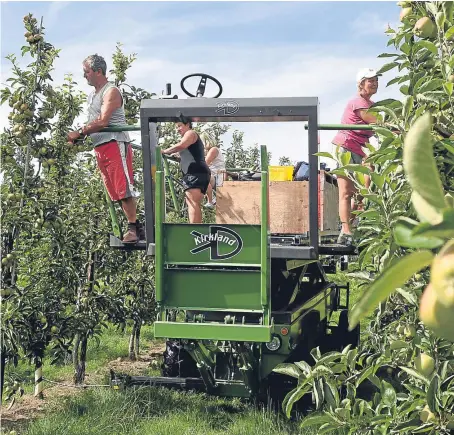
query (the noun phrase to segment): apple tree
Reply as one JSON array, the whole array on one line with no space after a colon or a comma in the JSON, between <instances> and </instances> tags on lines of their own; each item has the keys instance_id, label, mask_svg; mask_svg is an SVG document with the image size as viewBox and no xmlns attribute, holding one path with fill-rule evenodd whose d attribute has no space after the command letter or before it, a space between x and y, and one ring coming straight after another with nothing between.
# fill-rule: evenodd
<instances>
[{"instance_id":1,"label":"apple tree","mask_svg":"<svg viewBox=\"0 0 454 435\"><path fill-rule=\"evenodd\" d=\"M350 275L363 283L363 294L351 312L350 327L354 326L368 315L372 316L359 348L324 356L315 349L312 353L316 367L309 368L302 364L279 367L277 371L298 376L298 388L287 396L284 407L289 413L294 402L305 393L314 391L320 413L302 421L302 427L318 424L320 432L343 428L351 433L419 433L448 434L454 427L454 365L452 360L454 337L451 319L454 314L454 266L453 251L454 225L454 146L453 125L454 23L452 2L401 2L400 27L385 31L390 37L388 44L395 52L380 54L380 58L388 59L379 72L396 70L396 75L388 84L400 84L401 99L379 100L370 110L378 116L379 122L374 128L380 142L377 148L369 144L368 167L349 164L349 156L321 154L338 161L340 167L332 172L350 177L365 200L365 209L358 212L357 240L360 251L358 262L359 270ZM365 175L369 175L372 181L370 188L366 187ZM370 389L368 394L360 393L367 385Z\"/></svg>"}]
</instances>

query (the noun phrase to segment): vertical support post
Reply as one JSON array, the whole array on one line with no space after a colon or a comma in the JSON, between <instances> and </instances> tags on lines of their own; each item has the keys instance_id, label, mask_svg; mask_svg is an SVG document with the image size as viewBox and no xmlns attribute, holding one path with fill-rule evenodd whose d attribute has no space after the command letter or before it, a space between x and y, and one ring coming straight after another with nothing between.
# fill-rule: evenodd
<instances>
[{"instance_id":1,"label":"vertical support post","mask_svg":"<svg viewBox=\"0 0 454 435\"><path fill-rule=\"evenodd\" d=\"M261 149L261 303L264 315L263 316L263 325L270 325L269 283L269 257L268 253L269 249L269 187L268 160L268 156L266 146L262 144Z\"/></svg>"},{"instance_id":2,"label":"vertical support post","mask_svg":"<svg viewBox=\"0 0 454 435\"><path fill-rule=\"evenodd\" d=\"M162 157L160 148L156 148L156 176L155 174L156 181L155 204L156 208L155 227L155 284L156 300L161 321L165 321L165 310L163 307L163 284L164 262L164 250L163 229L163 225L165 218L165 185L164 174L162 164Z\"/></svg>"},{"instance_id":3,"label":"vertical support post","mask_svg":"<svg viewBox=\"0 0 454 435\"><path fill-rule=\"evenodd\" d=\"M4 379L6 363L6 358L5 351L4 349L0 349L0 366L1 364L0 371L0 405L4 404L3 403L3 393Z\"/></svg>"},{"instance_id":4,"label":"vertical support post","mask_svg":"<svg viewBox=\"0 0 454 435\"><path fill-rule=\"evenodd\" d=\"M319 244L319 220L318 215L319 207L318 188L319 184L318 165L318 157L314 154L318 152L318 105L312 108L309 113L308 130L308 145L309 177L309 231L310 245L314 248L315 258L318 258Z\"/></svg>"},{"instance_id":5,"label":"vertical support post","mask_svg":"<svg viewBox=\"0 0 454 435\"><path fill-rule=\"evenodd\" d=\"M150 122L148 118L141 113L141 135L142 147L143 169L145 217L145 227L147 244L147 248L150 243L154 243L155 239L154 228L155 223L154 208L155 210L154 201L154 186L153 175L154 169L155 151L157 147L156 129L157 125L156 122Z\"/></svg>"},{"instance_id":6,"label":"vertical support post","mask_svg":"<svg viewBox=\"0 0 454 435\"><path fill-rule=\"evenodd\" d=\"M122 238L122 234L118 220L115 209L114 204L111 200L107 190L104 185L105 194L111 218L112 229L115 236L121 240Z\"/></svg>"},{"instance_id":7,"label":"vertical support post","mask_svg":"<svg viewBox=\"0 0 454 435\"><path fill-rule=\"evenodd\" d=\"M169 184L169 187L175 211L180 214L180 206L177 199L174 184L172 179L170 176L170 170L168 161L166 157L163 157L164 171L165 176L168 180Z\"/></svg>"}]
</instances>

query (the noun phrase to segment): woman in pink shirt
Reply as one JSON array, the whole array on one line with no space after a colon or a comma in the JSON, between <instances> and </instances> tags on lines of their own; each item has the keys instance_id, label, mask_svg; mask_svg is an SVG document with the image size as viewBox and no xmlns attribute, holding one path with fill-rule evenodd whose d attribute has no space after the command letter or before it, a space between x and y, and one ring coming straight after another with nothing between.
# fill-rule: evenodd
<instances>
[{"instance_id":1,"label":"woman in pink shirt","mask_svg":"<svg viewBox=\"0 0 454 435\"><path fill-rule=\"evenodd\" d=\"M341 123L344 124L355 124L362 125L376 123L376 117L366 111L372 106L373 102L370 98L377 92L378 86L378 75L376 70L365 68L360 70L357 74L358 95L349 101L343 113ZM352 199L356 190L352 181L346 177L338 176L339 202L339 214L342 225L341 232L338 239L338 244L351 245L353 241L351 228L352 216L351 211L356 209L356 205L352 204ZM363 150L370 137L374 135L374 131L358 130L340 130L333 139L332 143L340 147L340 153L351 152L350 164L362 164L366 156ZM367 180L368 185L371 180Z\"/></svg>"}]
</instances>

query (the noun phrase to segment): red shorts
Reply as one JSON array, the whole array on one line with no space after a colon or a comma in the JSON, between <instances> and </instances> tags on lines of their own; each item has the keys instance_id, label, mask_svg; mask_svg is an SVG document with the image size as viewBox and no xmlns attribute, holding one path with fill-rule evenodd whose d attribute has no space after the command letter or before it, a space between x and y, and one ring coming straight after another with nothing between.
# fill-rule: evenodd
<instances>
[{"instance_id":1,"label":"red shorts","mask_svg":"<svg viewBox=\"0 0 454 435\"><path fill-rule=\"evenodd\" d=\"M96 147L94 149L99 169L100 169L105 186L112 201L117 201L135 196L133 185L132 148L130 144L122 142L121 144L114 140Z\"/></svg>"}]
</instances>

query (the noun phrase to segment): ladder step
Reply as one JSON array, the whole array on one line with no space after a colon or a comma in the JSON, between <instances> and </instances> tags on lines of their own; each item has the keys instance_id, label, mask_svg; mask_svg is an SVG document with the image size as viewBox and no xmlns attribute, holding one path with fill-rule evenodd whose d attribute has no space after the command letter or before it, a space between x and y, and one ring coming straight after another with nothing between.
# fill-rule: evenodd
<instances>
[{"instance_id":1,"label":"ladder step","mask_svg":"<svg viewBox=\"0 0 454 435\"><path fill-rule=\"evenodd\" d=\"M146 250L146 241L140 241L134 244L130 243L123 243L120 239L115 236L111 234L110 235L110 247L117 249L130 251L133 250Z\"/></svg>"}]
</instances>

